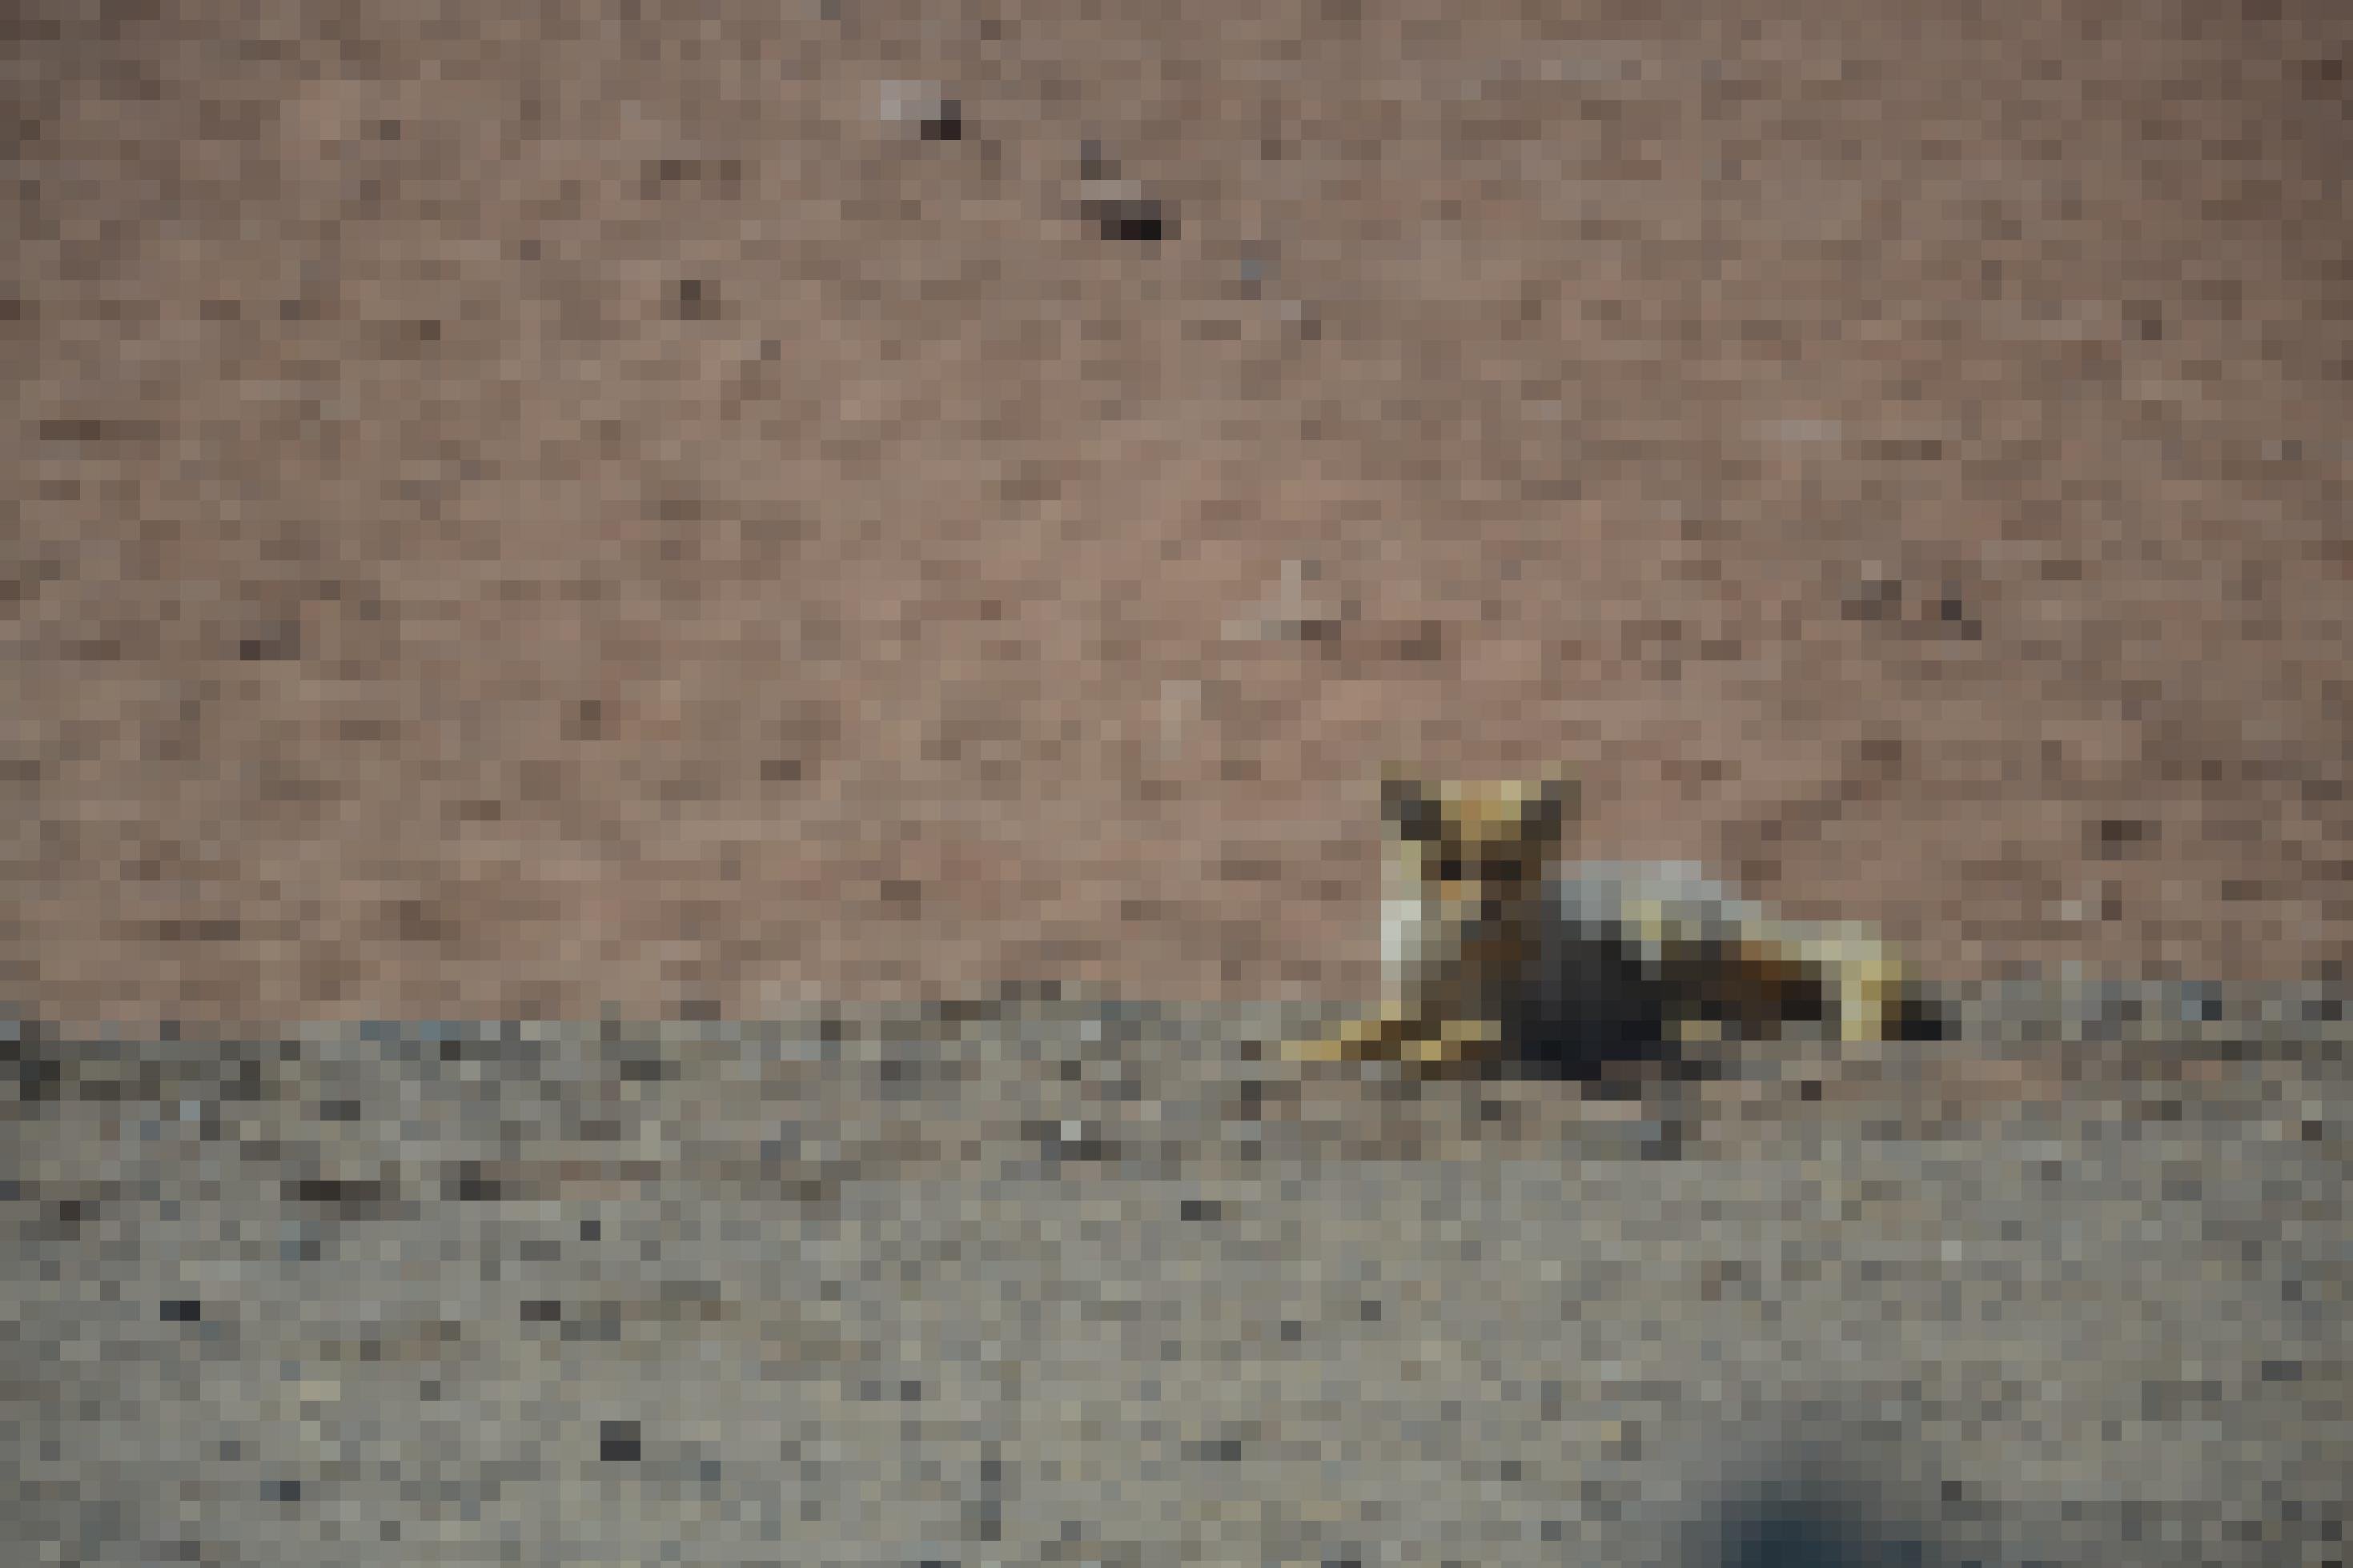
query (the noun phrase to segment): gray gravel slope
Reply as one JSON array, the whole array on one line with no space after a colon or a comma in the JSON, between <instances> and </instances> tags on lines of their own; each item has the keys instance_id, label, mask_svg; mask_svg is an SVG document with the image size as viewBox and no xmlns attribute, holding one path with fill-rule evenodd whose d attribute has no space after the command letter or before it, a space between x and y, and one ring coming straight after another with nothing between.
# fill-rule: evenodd
<instances>
[{"instance_id":1,"label":"gray gravel slope","mask_svg":"<svg viewBox=\"0 0 2353 1568\"><path fill-rule=\"evenodd\" d=\"M1370 1069L1292 1069L1261 1059L1284 1017L1272 1008L1164 1009L1076 1001L811 1017L755 1031L716 1026L339 1029L246 1044L72 1041L16 1026L5 1168L8 1417L0 1427L0 1556L25 1563L1214 1563L2338 1562L2345 1556L2348 1025L2314 997L2210 998L2174 987L2064 1006L2023 989L1980 1005L1967 1046L1726 1048L1705 1081L1599 1090L1539 1080L1404 1087Z\"/></svg>"}]
</instances>

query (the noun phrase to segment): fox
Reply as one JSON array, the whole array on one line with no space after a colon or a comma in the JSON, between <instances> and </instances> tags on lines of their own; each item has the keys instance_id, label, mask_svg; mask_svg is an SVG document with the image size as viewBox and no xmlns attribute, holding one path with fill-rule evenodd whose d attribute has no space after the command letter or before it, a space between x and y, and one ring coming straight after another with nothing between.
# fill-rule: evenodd
<instances>
[{"instance_id":1,"label":"fox","mask_svg":"<svg viewBox=\"0 0 2353 1568\"><path fill-rule=\"evenodd\" d=\"M1616 1063L1655 1060L1707 1038L1774 1039L1793 1023L1826 1025L1844 1042L1922 1037L1937 1030L1936 1012L1900 952L1861 925L1810 926L1787 921L1687 862L1561 861L1564 840L1581 795L1576 780L1557 772L1531 779L1472 782L1426 780L1391 765L1383 774L1382 1005L1332 1034L1285 1040L1282 1053L1293 1061L1398 1061L1431 1076L1509 1063L1589 1079Z\"/></svg>"}]
</instances>

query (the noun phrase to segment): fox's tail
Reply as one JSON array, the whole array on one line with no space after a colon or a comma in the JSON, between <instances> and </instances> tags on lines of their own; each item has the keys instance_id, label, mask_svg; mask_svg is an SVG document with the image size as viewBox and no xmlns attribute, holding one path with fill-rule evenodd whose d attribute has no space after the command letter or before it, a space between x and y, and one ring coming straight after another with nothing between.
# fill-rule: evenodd
<instances>
[{"instance_id":1,"label":"fox's tail","mask_svg":"<svg viewBox=\"0 0 2353 1568\"><path fill-rule=\"evenodd\" d=\"M1945 1032L1944 1008L1897 949L1859 926L1844 925L1798 931L1769 928L1743 935L1736 965L1757 1007L1787 1016L1787 998L1801 994L1818 997L1824 1018L1842 1043L1935 1037Z\"/></svg>"}]
</instances>

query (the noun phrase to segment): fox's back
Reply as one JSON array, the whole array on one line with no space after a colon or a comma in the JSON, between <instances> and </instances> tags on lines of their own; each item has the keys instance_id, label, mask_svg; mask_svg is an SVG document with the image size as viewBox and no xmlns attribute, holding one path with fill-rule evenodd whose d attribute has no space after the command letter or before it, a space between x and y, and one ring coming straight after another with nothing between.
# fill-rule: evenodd
<instances>
[{"instance_id":1,"label":"fox's back","mask_svg":"<svg viewBox=\"0 0 2353 1568\"><path fill-rule=\"evenodd\" d=\"M1565 941L1631 942L1653 963L1662 960L1666 948L1730 941L1762 925L1768 917L1765 908L1705 876L1695 863L1585 861L1567 864L1548 880L1545 910L1546 921Z\"/></svg>"}]
</instances>

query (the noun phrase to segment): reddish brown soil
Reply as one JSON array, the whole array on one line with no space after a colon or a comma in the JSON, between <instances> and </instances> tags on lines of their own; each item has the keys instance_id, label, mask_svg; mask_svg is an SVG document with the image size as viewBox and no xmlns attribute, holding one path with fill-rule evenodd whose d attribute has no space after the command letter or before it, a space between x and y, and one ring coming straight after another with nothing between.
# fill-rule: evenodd
<instances>
[{"instance_id":1,"label":"reddish brown soil","mask_svg":"<svg viewBox=\"0 0 2353 1568\"><path fill-rule=\"evenodd\" d=\"M1535 25L1513 6L1396 7L1322 4L912 8L859 4L563 10L563 28L314 6L62 7L11 25L12 263L0 313L15 398L0 431L7 900L0 994L73 1020L775 1012L801 994L970 994L1028 979L1171 998L1365 994L1373 982L1374 778L1384 757L1472 773L1567 762L1588 781L1587 852L1699 858L1802 912L1879 919L1956 977L2029 960L2241 977L2302 975L2346 952L2353 263L2344 205L2349 14L2316 2L2245 8L2048 6L1994 33L1962 6L1792 5L1770 24L1637 5Z\"/></svg>"}]
</instances>

